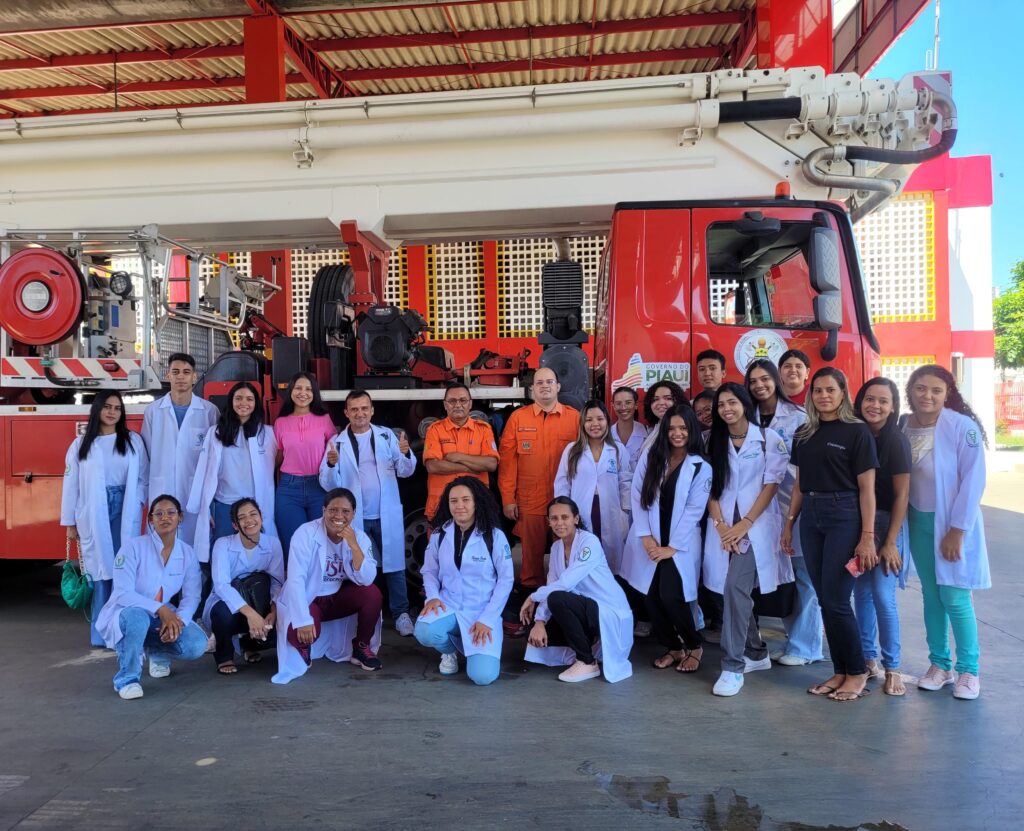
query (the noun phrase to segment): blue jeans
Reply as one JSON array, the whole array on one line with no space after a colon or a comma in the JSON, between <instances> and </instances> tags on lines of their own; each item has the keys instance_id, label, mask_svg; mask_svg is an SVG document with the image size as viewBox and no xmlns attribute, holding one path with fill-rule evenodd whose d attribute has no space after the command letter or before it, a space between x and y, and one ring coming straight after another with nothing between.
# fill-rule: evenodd
<instances>
[{"instance_id":1,"label":"blue jeans","mask_svg":"<svg viewBox=\"0 0 1024 831\"><path fill-rule=\"evenodd\" d=\"M899 578L895 571L887 575L880 564L854 581L854 601L864 657L869 660L877 660L879 652L876 643L876 638L881 651L883 669L890 670L900 667L901 652L899 620L896 602L896 590ZM890 512L879 510L876 514L875 527L876 541L879 545L888 533L890 521Z\"/></svg>"},{"instance_id":2,"label":"blue jeans","mask_svg":"<svg viewBox=\"0 0 1024 831\"><path fill-rule=\"evenodd\" d=\"M825 633L835 673L839 675L860 675L866 672L858 625L851 603L855 579L845 568L859 541L861 529L858 492L804 493L801 520L801 543L808 571L821 607Z\"/></svg>"},{"instance_id":3,"label":"blue jeans","mask_svg":"<svg viewBox=\"0 0 1024 831\"><path fill-rule=\"evenodd\" d=\"M430 619L419 618L415 625L415 637L422 645L435 649L443 655L454 654L461 651L461 638L457 620L455 614L443 614L440 618L431 615ZM495 681L500 673L500 662L497 657L481 654L477 654L467 657L467 673L474 684L482 686L489 685Z\"/></svg>"},{"instance_id":4,"label":"blue jeans","mask_svg":"<svg viewBox=\"0 0 1024 831\"><path fill-rule=\"evenodd\" d=\"M408 613L409 609L405 570L383 573L383 579L386 584L388 605L393 620L397 620L400 615ZM363 530L370 538L374 547L374 557L383 572L383 549L381 523L380 519L363 519Z\"/></svg>"},{"instance_id":5,"label":"blue jeans","mask_svg":"<svg viewBox=\"0 0 1024 831\"><path fill-rule=\"evenodd\" d=\"M113 553L115 557L121 546L121 527L125 486L107 486L107 505ZM102 647L106 645L102 635L95 629L95 623L101 610L111 595L112 589L112 579L108 580L94 580L90 611L90 640L92 646Z\"/></svg>"},{"instance_id":6,"label":"blue jeans","mask_svg":"<svg viewBox=\"0 0 1024 831\"><path fill-rule=\"evenodd\" d=\"M805 558L801 555L791 557L796 583L796 595L792 614L782 619L788 638L784 653L812 662L823 660L823 636L821 612L816 593L808 571Z\"/></svg>"},{"instance_id":7,"label":"blue jeans","mask_svg":"<svg viewBox=\"0 0 1024 831\"><path fill-rule=\"evenodd\" d=\"M305 523L322 517L325 492L320 485L318 476L298 476L281 472L275 498L275 518L276 526L286 560L288 555L290 541L298 527Z\"/></svg>"},{"instance_id":8,"label":"blue jeans","mask_svg":"<svg viewBox=\"0 0 1024 831\"><path fill-rule=\"evenodd\" d=\"M163 659L162 663L167 663L172 658L183 660L196 660L206 652L208 638L204 631L194 622L188 622L175 642L163 643L159 638L160 622L159 617L151 615L144 609L137 607L127 607L120 612L119 620L123 636L115 646L119 668L114 678L114 689L118 691L127 685L140 682L144 652L152 658L157 657Z\"/></svg>"}]
</instances>

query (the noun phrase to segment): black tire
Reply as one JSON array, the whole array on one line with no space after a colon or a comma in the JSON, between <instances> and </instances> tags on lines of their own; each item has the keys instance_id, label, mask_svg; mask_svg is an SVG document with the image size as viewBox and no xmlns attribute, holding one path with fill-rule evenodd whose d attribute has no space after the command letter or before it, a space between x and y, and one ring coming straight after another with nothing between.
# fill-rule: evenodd
<instances>
[{"instance_id":1,"label":"black tire","mask_svg":"<svg viewBox=\"0 0 1024 831\"><path fill-rule=\"evenodd\" d=\"M421 571L424 561L428 538L427 533L428 521L422 509L407 513L405 520L405 547L407 588L411 607L421 607L423 598L423 582Z\"/></svg>"},{"instance_id":2,"label":"black tire","mask_svg":"<svg viewBox=\"0 0 1024 831\"><path fill-rule=\"evenodd\" d=\"M354 272L350 265L336 264L321 267L314 277L311 288L307 313L307 336L312 356L322 358L328 357L326 318L324 314L324 305L331 302L347 302L349 295L354 291Z\"/></svg>"}]
</instances>

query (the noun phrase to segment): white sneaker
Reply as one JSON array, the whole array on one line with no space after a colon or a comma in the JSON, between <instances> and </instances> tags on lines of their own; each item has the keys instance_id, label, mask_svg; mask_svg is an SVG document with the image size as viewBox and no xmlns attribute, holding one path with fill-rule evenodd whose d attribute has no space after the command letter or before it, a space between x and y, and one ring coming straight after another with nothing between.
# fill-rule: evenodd
<instances>
[{"instance_id":1,"label":"white sneaker","mask_svg":"<svg viewBox=\"0 0 1024 831\"><path fill-rule=\"evenodd\" d=\"M767 670L771 669L771 659L767 656L760 660L753 660L746 656L744 656L744 673L747 673L762 670Z\"/></svg>"},{"instance_id":2,"label":"white sneaker","mask_svg":"<svg viewBox=\"0 0 1024 831\"><path fill-rule=\"evenodd\" d=\"M972 673L962 672L958 677L954 687L953 696L956 698L966 700L973 700L978 698L980 694L980 680L978 676Z\"/></svg>"},{"instance_id":3,"label":"white sneaker","mask_svg":"<svg viewBox=\"0 0 1024 831\"><path fill-rule=\"evenodd\" d=\"M797 656L786 653L775 659L780 665L787 666L803 666L811 663L810 660Z\"/></svg>"},{"instance_id":4,"label":"white sneaker","mask_svg":"<svg viewBox=\"0 0 1024 831\"><path fill-rule=\"evenodd\" d=\"M581 661L577 660L570 668L559 674L558 679L563 682L572 683L580 682L592 679L600 676L601 672L599 665L596 662L592 664L587 664Z\"/></svg>"},{"instance_id":5,"label":"white sneaker","mask_svg":"<svg viewBox=\"0 0 1024 831\"><path fill-rule=\"evenodd\" d=\"M402 613L395 622L395 630L403 637L408 637L413 635L414 631L414 624L408 613Z\"/></svg>"},{"instance_id":6,"label":"white sneaker","mask_svg":"<svg viewBox=\"0 0 1024 831\"><path fill-rule=\"evenodd\" d=\"M634 637L642 638L651 636L652 630L652 625L648 622L639 621L634 624Z\"/></svg>"},{"instance_id":7,"label":"white sneaker","mask_svg":"<svg viewBox=\"0 0 1024 831\"><path fill-rule=\"evenodd\" d=\"M171 667L169 662L167 663L157 662L150 658L148 671L151 678L163 678L169 676L171 673Z\"/></svg>"},{"instance_id":8,"label":"white sneaker","mask_svg":"<svg viewBox=\"0 0 1024 831\"><path fill-rule=\"evenodd\" d=\"M730 697L736 695L741 689L744 683L744 678L742 673L726 671L722 671L712 690L714 695L724 697Z\"/></svg>"},{"instance_id":9,"label":"white sneaker","mask_svg":"<svg viewBox=\"0 0 1024 831\"><path fill-rule=\"evenodd\" d=\"M443 675L453 675L459 673L459 663L457 653L452 653L448 654L442 654L441 660L439 666L439 672Z\"/></svg>"},{"instance_id":10,"label":"white sneaker","mask_svg":"<svg viewBox=\"0 0 1024 831\"><path fill-rule=\"evenodd\" d=\"M769 656L770 659L775 662L779 662L782 657L786 654L785 649L780 648L775 650L770 651Z\"/></svg>"},{"instance_id":11,"label":"white sneaker","mask_svg":"<svg viewBox=\"0 0 1024 831\"><path fill-rule=\"evenodd\" d=\"M926 673L919 678L918 685L919 689L930 691L937 691L948 685L953 685L956 681L956 677L953 671L943 670L933 664L929 668Z\"/></svg>"},{"instance_id":12,"label":"white sneaker","mask_svg":"<svg viewBox=\"0 0 1024 831\"><path fill-rule=\"evenodd\" d=\"M131 700L141 698L144 694L143 689L139 683L129 683L117 691L120 698L126 700Z\"/></svg>"}]
</instances>

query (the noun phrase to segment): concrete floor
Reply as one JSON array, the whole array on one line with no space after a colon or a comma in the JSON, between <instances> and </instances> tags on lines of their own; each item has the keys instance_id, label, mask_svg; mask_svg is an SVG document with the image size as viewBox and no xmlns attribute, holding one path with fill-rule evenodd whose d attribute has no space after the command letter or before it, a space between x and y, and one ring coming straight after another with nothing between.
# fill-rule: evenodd
<instances>
[{"instance_id":1,"label":"concrete floor","mask_svg":"<svg viewBox=\"0 0 1024 831\"><path fill-rule=\"evenodd\" d=\"M0 828L146 829L409 828L654 828L720 831L812 831L816 829L999 830L1017 827L1024 807L1020 660L1024 585L1020 542L1024 531L1024 471L993 473L986 516L995 589L975 594L981 623L983 696L974 703L911 688L902 700L875 693L860 702L841 704L805 695L806 686L831 674L827 664L754 673L736 699L717 699L709 693L717 674L717 648L709 647L703 669L693 677L649 668L657 646L643 641L634 650L635 677L613 686L597 680L577 687L558 683L554 671L522 664L523 641L506 643L503 675L492 688L475 689L464 676L441 679L434 655L389 631L381 653L385 671L371 676L351 666L318 662L307 676L286 687L270 685L271 662L223 679L214 674L212 658L176 667L168 680L144 679L145 699L124 703L113 694L111 653L89 652L84 620L61 605L53 568L4 581L0 596ZM905 673L912 676L927 668L919 592L913 587L901 595Z\"/></svg>"}]
</instances>

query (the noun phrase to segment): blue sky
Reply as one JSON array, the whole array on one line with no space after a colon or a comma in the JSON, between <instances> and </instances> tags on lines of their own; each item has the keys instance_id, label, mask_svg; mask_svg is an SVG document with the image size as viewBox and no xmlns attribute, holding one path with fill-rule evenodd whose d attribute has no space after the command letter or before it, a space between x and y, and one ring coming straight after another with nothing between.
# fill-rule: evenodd
<instances>
[{"instance_id":1,"label":"blue sky","mask_svg":"<svg viewBox=\"0 0 1024 831\"><path fill-rule=\"evenodd\" d=\"M1012 265L1024 257L1024 235L1017 224L1024 215L1024 153L1021 146L1021 132L1024 127L1024 111L1015 85L1015 63L1024 44L1024 3L1019 0L945 0L941 1L939 68L952 71L954 98L958 109L959 129L953 156L992 155L994 185L993 226L993 284L1007 286ZM896 77L925 68L926 54L933 46L934 24L934 2L929 2L918 18L870 73L874 77Z\"/></svg>"}]
</instances>

